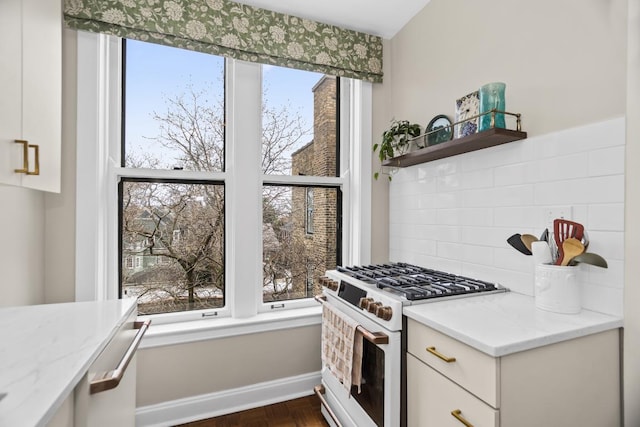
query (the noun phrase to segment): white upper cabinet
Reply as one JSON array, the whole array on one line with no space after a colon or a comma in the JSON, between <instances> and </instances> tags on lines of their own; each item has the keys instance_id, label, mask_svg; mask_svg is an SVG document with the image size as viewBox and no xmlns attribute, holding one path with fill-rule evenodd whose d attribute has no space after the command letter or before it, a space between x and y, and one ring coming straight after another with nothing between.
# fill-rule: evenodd
<instances>
[{"instance_id":1,"label":"white upper cabinet","mask_svg":"<svg viewBox=\"0 0 640 427\"><path fill-rule=\"evenodd\" d=\"M0 183L53 192L60 192L61 120L62 1L24 0L1 0L0 8ZM24 168L27 172L15 172Z\"/></svg>"}]
</instances>

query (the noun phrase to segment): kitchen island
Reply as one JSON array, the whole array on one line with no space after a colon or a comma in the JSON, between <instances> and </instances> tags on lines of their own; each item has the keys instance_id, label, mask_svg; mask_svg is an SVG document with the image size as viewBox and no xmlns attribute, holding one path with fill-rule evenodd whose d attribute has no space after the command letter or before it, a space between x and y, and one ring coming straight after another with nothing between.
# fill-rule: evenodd
<instances>
[{"instance_id":1,"label":"kitchen island","mask_svg":"<svg viewBox=\"0 0 640 427\"><path fill-rule=\"evenodd\" d=\"M48 424L66 399L73 395L74 390L91 366L123 325L136 311L136 301L132 299L25 306L0 309L0 395L7 394L0 401L0 426L43 426Z\"/></svg>"},{"instance_id":2,"label":"kitchen island","mask_svg":"<svg viewBox=\"0 0 640 427\"><path fill-rule=\"evenodd\" d=\"M407 414L409 425L440 426L452 423L498 427L521 427L575 425L595 427L620 425L621 402L620 389L620 328L624 325L621 318L585 310L577 314L558 314L537 309L533 297L511 292L405 307L403 311L407 319Z\"/></svg>"}]
</instances>

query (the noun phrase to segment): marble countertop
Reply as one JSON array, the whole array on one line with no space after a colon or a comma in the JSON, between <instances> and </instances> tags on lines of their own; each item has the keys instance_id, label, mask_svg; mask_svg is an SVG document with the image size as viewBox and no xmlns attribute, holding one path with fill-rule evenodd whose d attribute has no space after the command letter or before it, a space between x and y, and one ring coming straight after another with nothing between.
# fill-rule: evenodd
<instances>
[{"instance_id":1,"label":"marble countertop","mask_svg":"<svg viewBox=\"0 0 640 427\"><path fill-rule=\"evenodd\" d=\"M404 315L492 356L497 357L603 331L623 327L623 318L585 310L577 314L558 314L536 308L534 297L512 292L470 297L438 302L408 306L403 309Z\"/></svg>"},{"instance_id":2,"label":"marble countertop","mask_svg":"<svg viewBox=\"0 0 640 427\"><path fill-rule=\"evenodd\" d=\"M136 307L134 299L85 302L37 305L5 308L0 309L0 395L7 393L0 401L0 426L41 426L46 425L123 323Z\"/></svg>"}]
</instances>

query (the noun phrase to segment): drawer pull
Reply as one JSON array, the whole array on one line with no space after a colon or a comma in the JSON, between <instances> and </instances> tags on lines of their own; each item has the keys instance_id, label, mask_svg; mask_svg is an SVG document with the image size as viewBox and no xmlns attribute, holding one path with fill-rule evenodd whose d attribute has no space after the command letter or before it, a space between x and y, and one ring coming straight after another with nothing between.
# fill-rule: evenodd
<instances>
[{"instance_id":1,"label":"drawer pull","mask_svg":"<svg viewBox=\"0 0 640 427\"><path fill-rule=\"evenodd\" d=\"M139 329L135 337L122 358L115 370L99 374L97 374L95 378L90 384L90 394L94 394L117 387L123 376L129 363L133 357L139 345L151 322L151 320L149 319L143 322L134 322L134 329Z\"/></svg>"},{"instance_id":2,"label":"drawer pull","mask_svg":"<svg viewBox=\"0 0 640 427\"><path fill-rule=\"evenodd\" d=\"M28 141L24 140L16 140L13 142L23 145L23 165L22 169L15 169L14 171L17 173L23 173L27 175L40 175L39 162L39 146L34 144L28 144ZM28 149L33 147L35 155L35 167L33 171L30 171L29 162L29 154Z\"/></svg>"},{"instance_id":3,"label":"drawer pull","mask_svg":"<svg viewBox=\"0 0 640 427\"><path fill-rule=\"evenodd\" d=\"M333 421L337 427L343 427L339 420L335 414L329 406L327 401L324 396L325 392L325 389L323 385L319 385L314 387L314 391L321 403L325 408L330 417Z\"/></svg>"},{"instance_id":4,"label":"drawer pull","mask_svg":"<svg viewBox=\"0 0 640 427\"><path fill-rule=\"evenodd\" d=\"M430 353L436 356L447 363L451 363L456 361L456 357L448 357L437 351L435 347L427 347L426 350Z\"/></svg>"},{"instance_id":5,"label":"drawer pull","mask_svg":"<svg viewBox=\"0 0 640 427\"><path fill-rule=\"evenodd\" d=\"M455 418L461 423L467 427L473 427L473 424L472 424L465 419L461 414L462 411L460 409L456 409L451 412L451 415Z\"/></svg>"}]
</instances>

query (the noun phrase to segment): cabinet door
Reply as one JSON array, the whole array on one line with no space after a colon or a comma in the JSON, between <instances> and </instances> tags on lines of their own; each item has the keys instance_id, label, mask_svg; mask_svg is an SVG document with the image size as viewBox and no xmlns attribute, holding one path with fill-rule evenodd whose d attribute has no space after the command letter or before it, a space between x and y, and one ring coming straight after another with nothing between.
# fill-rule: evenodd
<instances>
[{"instance_id":1,"label":"cabinet door","mask_svg":"<svg viewBox=\"0 0 640 427\"><path fill-rule=\"evenodd\" d=\"M1 93L0 104L0 183L19 185L33 189L56 192L60 192L61 122L61 94L62 76L61 72L62 52L62 1L21 0L2 0L0 7L0 88ZM26 140L30 146L28 150L29 170L34 171L36 167L36 146L39 160L39 175L28 175L14 172L23 167L23 146L14 140Z\"/></svg>"},{"instance_id":2,"label":"cabinet door","mask_svg":"<svg viewBox=\"0 0 640 427\"><path fill-rule=\"evenodd\" d=\"M22 185L29 188L53 192L60 192L61 123L61 93L62 77L61 72L62 50L62 1L23 0L23 71L23 100L22 109L23 131L22 138L39 147L40 175L25 175L22 179ZM34 154L31 149L30 156Z\"/></svg>"},{"instance_id":3,"label":"cabinet door","mask_svg":"<svg viewBox=\"0 0 640 427\"><path fill-rule=\"evenodd\" d=\"M13 170L21 167L22 152L20 146L14 143L14 139L20 139L22 133L21 124L21 113L22 61L20 37L22 29L20 20L21 12L21 0L1 0L0 5L0 136L0 183L19 185L22 177Z\"/></svg>"},{"instance_id":4,"label":"cabinet door","mask_svg":"<svg viewBox=\"0 0 640 427\"><path fill-rule=\"evenodd\" d=\"M463 419L470 425L478 427L498 427L499 423L498 411L483 402L410 354L407 354L407 415L408 427L465 427ZM452 415L453 411L457 412L459 419Z\"/></svg>"}]
</instances>

